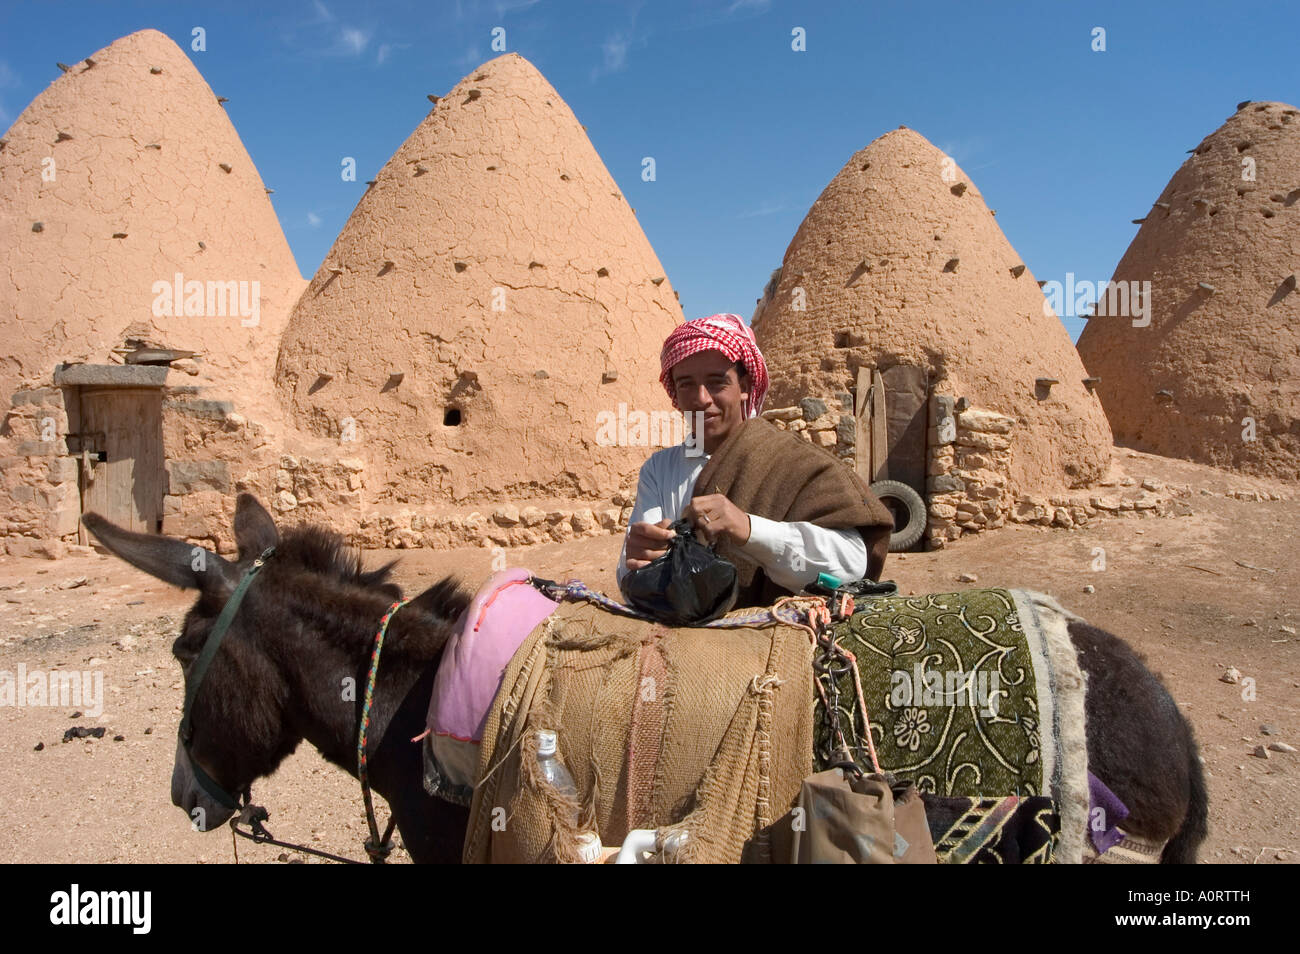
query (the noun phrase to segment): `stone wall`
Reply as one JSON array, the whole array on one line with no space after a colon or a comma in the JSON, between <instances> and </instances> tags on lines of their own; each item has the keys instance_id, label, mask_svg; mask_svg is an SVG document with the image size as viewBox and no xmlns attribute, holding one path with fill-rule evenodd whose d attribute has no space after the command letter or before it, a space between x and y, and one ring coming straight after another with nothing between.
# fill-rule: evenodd
<instances>
[{"instance_id":1,"label":"stone wall","mask_svg":"<svg viewBox=\"0 0 1300 954\"><path fill-rule=\"evenodd\" d=\"M62 388L46 387L19 391L13 395L11 408L0 428L0 537L24 537L45 540L75 539L80 512L79 460L69 455L66 437L77 426L75 401L69 406Z\"/></svg>"},{"instance_id":2,"label":"stone wall","mask_svg":"<svg viewBox=\"0 0 1300 954\"><path fill-rule=\"evenodd\" d=\"M928 408L926 501L929 521L923 538L927 549L938 549L966 535L1017 523L1072 529L1104 515L1178 515L1190 511L1186 503L1175 498L1189 496L1191 492L1165 487L1155 480L1138 481L1129 477L1107 477L1095 487L1049 495L1026 493L1013 485L1012 470L1017 438L1017 420L995 410L973 406L964 399L936 393L931 395ZM797 406L769 409L761 415L778 427L832 452L850 468L856 467L856 436L852 396L844 392L824 397L805 397Z\"/></svg>"}]
</instances>

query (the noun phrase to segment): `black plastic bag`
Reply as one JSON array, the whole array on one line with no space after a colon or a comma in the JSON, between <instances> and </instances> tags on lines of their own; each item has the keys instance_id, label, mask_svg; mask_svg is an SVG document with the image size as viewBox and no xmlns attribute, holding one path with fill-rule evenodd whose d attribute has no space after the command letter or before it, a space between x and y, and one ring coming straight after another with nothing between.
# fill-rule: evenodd
<instances>
[{"instance_id":1,"label":"black plastic bag","mask_svg":"<svg viewBox=\"0 0 1300 954\"><path fill-rule=\"evenodd\" d=\"M629 572L623 579L622 588L629 605L664 623L679 626L699 625L721 617L733 607L738 597L738 580L735 565L717 555L712 547L696 539L694 529L688 520L678 520L669 527L676 535L667 542L668 552L644 567Z\"/></svg>"}]
</instances>

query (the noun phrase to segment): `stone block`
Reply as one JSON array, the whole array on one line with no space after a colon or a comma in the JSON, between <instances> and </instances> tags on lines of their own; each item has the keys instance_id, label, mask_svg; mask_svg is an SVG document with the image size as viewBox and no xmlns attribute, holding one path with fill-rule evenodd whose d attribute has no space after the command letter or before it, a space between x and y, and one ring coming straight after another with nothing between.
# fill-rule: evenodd
<instances>
[{"instance_id":1,"label":"stone block","mask_svg":"<svg viewBox=\"0 0 1300 954\"><path fill-rule=\"evenodd\" d=\"M63 452L63 441L23 441L18 444L17 451L18 456L31 457L35 456L46 457L54 456Z\"/></svg>"},{"instance_id":2,"label":"stone block","mask_svg":"<svg viewBox=\"0 0 1300 954\"><path fill-rule=\"evenodd\" d=\"M813 434L813 442L819 446L826 447L830 447L836 445L836 435L835 431L818 431Z\"/></svg>"},{"instance_id":3,"label":"stone block","mask_svg":"<svg viewBox=\"0 0 1300 954\"><path fill-rule=\"evenodd\" d=\"M954 396L934 394L930 400L929 411L931 423L955 416L955 400Z\"/></svg>"},{"instance_id":4,"label":"stone block","mask_svg":"<svg viewBox=\"0 0 1300 954\"><path fill-rule=\"evenodd\" d=\"M21 390L12 394L10 403L15 407L31 404L35 406L52 405L62 405L62 389L54 386Z\"/></svg>"},{"instance_id":5,"label":"stone block","mask_svg":"<svg viewBox=\"0 0 1300 954\"><path fill-rule=\"evenodd\" d=\"M190 399L181 400L172 398L165 401L165 410L174 411L195 418L222 421L235 411L233 402L222 400Z\"/></svg>"},{"instance_id":6,"label":"stone block","mask_svg":"<svg viewBox=\"0 0 1300 954\"><path fill-rule=\"evenodd\" d=\"M978 432L1000 434L1009 434L1015 424L1014 419L1005 416L988 410L973 408L969 408L957 415L957 422L960 429Z\"/></svg>"},{"instance_id":7,"label":"stone block","mask_svg":"<svg viewBox=\"0 0 1300 954\"><path fill-rule=\"evenodd\" d=\"M996 465L992 457L976 453L966 453L961 456L960 464L963 469L978 470L992 470L996 469Z\"/></svg>"},{"instance_id":8,"label":"stone block","mask_svg":"<svg viewBox=\"0 0 1300 954\"><path fill-rule=\"evenodd\" d=\"M856 425L854 417L850 415L841 415L836 426L836 435L839 442L848 447L854 446L856 441Z\"/></svg>"},{"instance_id":9,"label":"stone block","mask_svg":"<svg viewBox=\"0 0 1300 954\"><path fill-rule=\"evenodd\" d=\"M937 503L931 503L929 507L929 513L931 517L938 519L954 519L957 513L957 508L949 504Z\"/></svg>"},{"instance_id":10,"label":"stone block","mask_svg":"<svg viewBox=\"0 0 1300 954\"><path fill-rule=\"evenodd\" d=\"M767 420L789 422L803 418L803 411L801 407L786 407L764 410L760 415Z\"/></svg>"},{"instance_id":11,"label":"stone block","mask_svg":"<svg viewBox=\"0 0 1300 954\"><path fill-rule=\"evenodd\" d=\"M828 409L825 401L817 398L808 397L801 400L800 405L803 417L805 421L813 421L828 413Z\"/></svg>"},{"instance_id":12,"label":"stone block","mask_svg":"<svg viewBox=\"0 0 1300 954\"><path fill-rule=\"evenodd\" d=\"M932 493L962 493L965 489L964 483L955 476L950 475L932 476L927 481L927 490Z\"/></svg>"},{"instance_id":13,"label":"stone block","mask_svg":"<svg viewBox=\"0 0 1300 954\"><path fill-rule=\"evenodd\" d=\"M60 540L38 539L27 537L9 537L4 540L8 555L16 557L38 558L52 560L59 559L66 555L66 547Z\"/></svg>"},{"instance_id":14,"label":"stone block","mask_svg":"<svg viewBox=\"0 0 1300 954\"><path fill-rule=\"evenodd\" d=\"M56 457L49 461L48 470L48 478L50 482L56 484L77 481L80 466L79 459L72 457Z\"/></svg>"},{"instance_id":15,"label":"stone block","mask_svg":"<svg viewBox=\"0 0 1300 954\"><path fill-rule=\"evenodd\" d=\"M56 537L68 536L77 533L80 515L79 506L65 506L49 513L46 519L46 528L50 535Z\"/></svg>"},{"instance_id":16,"label":"stone block","mask_svg":"<svg viewBox=\"0 0 1300 954\"><path fill-rule=\"evenodd\" d=\"M571 519L572 525L576 533L583 534L588 533L597 527L596 519L591 509L587 508L583 508L575 511Z\"/></svg>"},{"instance_id":17,"label":"stone block","mask_svg":"<svg viewBox=\"0 0 1300 954\"><path fill-rule=\"evenodd\" d=\"M521 516L519 508L512 504L508 504L492 512L492 519L499 525L505 527L512 527L518 525L521 521Z\"/></svg>"},{"instance_id":18,"label":"stone block","mask_svg":"<svg viewBox=\"0 0 1300 954\"><path fill-rule=\"evenodd\" d=\"M202 490L215 490L227 494L231 487L231 480L229 463L223 460L203 461L179 461L169 460L166 465L168 477L168 492L172 494L186 494Z\"/></svg>"},{"instance_id":19,"label":"stone block","mask_svg":"<svg viewBox=\"0 0 1300 954\"><path fill-rule=\"evenodd\" d=\"M970 447L985 450L1008 450L1011 445L1007 438L998 434L964 430L959 429L956 442L959 446Z\"/></svg>"}]
</instances>

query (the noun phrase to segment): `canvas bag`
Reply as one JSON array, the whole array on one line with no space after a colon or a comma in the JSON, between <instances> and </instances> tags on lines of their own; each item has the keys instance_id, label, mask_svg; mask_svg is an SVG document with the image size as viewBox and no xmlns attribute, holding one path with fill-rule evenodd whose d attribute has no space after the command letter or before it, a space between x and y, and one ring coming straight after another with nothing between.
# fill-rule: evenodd
<instances>
[{"instance_id":1,"label":"canvas bag","mask_svg":"<svg viewBox=\"0 0 1300 954\"><path fill-rule=\"evenodd\" d=\"M773 833L773 861L780 863L936 864L937 860L919 791L911 782L893 782L880 774L858 775L837 767L807 777L803 782L795 807L779 822Z\"/></svg>"}]
</instances>

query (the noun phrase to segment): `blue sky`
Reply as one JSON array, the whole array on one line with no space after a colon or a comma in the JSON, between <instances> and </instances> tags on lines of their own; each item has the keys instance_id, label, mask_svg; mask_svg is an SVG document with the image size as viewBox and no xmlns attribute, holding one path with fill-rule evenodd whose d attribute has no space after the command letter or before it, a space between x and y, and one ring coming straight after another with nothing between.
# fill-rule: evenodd
<instances>
[{"instance_id":1,"label":"blue sky","mask_svg":"<svg viewBox=\"0 0 1300 954\"><path fill-rule=\"evenodd\" d=\"M570 105L631 205L679 293L687 318L730 310L746 316L811 204L852 153L900 123L916 129L957 160L998 212L998 222L1039 280L1107 280L1136 230L1129 220L1142 216L1191 148L1231 115L1240 99L1300 101L1300 61L1292 37L1296 7L1286 2L946 2L786 2L755 0L584 3L531 0L350 3L329 1L0 3L0 126L5 127L58 75L55 61L74 62L128 33L153 26L189 50L192 27L205 28L208 50L189 54L218 95L266 182L301 271L313 275L370 179L428 112L427 93L442 94L493 53L492 29L504 27L508 49L531 59ZM340 181L342 156L357 157L358 182ZM657 181L641 181L643 156L656 158ZM806 52L791 50L793 28L806 30ZM1106 51L1092 51L1095 27L1105 28ZM1065 320L1073 339L1083 322Z\"/></svg>"}]
</instances>

